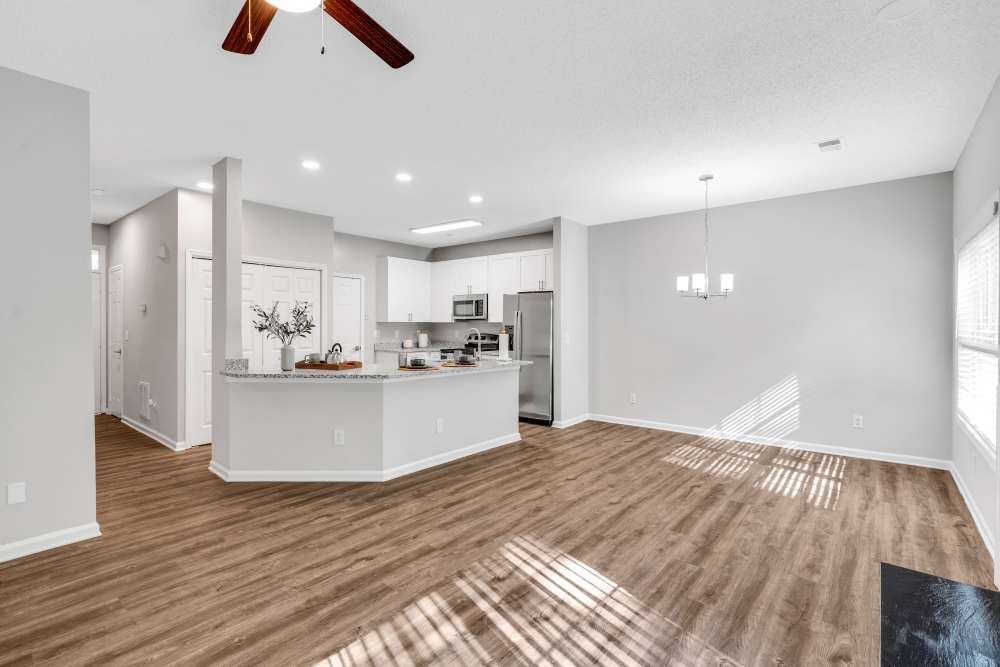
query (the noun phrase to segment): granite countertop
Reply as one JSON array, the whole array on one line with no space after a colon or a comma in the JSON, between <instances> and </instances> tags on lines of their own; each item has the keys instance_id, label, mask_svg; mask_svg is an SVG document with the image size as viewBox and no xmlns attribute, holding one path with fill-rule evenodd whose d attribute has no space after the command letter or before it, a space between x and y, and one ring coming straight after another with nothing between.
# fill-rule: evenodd
<instances>
[{"instance_id":1,"label":"granite countertop","mask_svg":"<svg viewBox=\"0 0 1000 667\"><path fill-rule=\"evenodd\" d=\"M532 362L524 361L503 361L484 359L479 362L479 367L463 368L445 368L434 365L439 370L429 370L415 371L401 370L394 365L371 365L358 369L335 371L297 369L289 372L269 370L242 370L235 368L221 373L232 381L250 380L299 381L380 382L425 379L436 377L513 371Z\"/></svg>"},{"instance_id":2,"label":"granite countertop","mask_svg":"<svg viewBox=\"0 0 1000 667\"><path fill-rule=\"evenodd\" d=\"M386 351L397 352L405 349L407 352L436 351L443 349L461 348L465 347L465 342L447 341L431 341L427 347L402 348L401 341L382 341L374 343L374 351Z\"/></svg>"}]
</instances>

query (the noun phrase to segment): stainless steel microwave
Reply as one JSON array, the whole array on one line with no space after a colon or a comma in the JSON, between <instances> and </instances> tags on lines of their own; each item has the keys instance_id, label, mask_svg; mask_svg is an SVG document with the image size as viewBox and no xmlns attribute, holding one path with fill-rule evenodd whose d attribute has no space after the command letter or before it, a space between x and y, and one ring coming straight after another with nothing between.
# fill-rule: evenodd
<instances>
[{"instance_id":1,"label":"stainless steel microwave","mask_svg":"<svg viewBox=\"0 0 1000 667\"><path fill-rule=\"evenodd\" d=\"M488 320L488 294L466 294L453 296L452 315L453 321L480 320Z\"/></svg>"}]
</instances>

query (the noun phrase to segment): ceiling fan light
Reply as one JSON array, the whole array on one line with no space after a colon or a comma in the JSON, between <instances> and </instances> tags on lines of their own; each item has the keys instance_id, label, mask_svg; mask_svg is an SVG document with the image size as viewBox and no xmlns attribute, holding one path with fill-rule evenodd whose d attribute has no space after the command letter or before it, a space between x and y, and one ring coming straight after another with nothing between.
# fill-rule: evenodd
<instances>
[{"instance_id":1,"label":"ceiling fan light","mask_svg":"<svg viewBox=\"0 0 1000 667\"><path fill-rule=\"evenodd\" d=\"M321 4L322 0L265 0L270 4L280 10L295 13L302 13L310 11L316 8Z\"/></svg>"}]
</instances>

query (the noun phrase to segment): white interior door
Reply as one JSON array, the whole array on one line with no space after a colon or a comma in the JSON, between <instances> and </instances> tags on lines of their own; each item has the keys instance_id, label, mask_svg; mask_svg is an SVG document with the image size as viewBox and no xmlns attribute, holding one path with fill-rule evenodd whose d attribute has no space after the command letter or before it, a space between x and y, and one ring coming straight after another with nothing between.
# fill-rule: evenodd
<instances>
[{"instance_id":1,"label":"white interior door","mask_svg":"<svg viewBox=\"0 0 1000 667\"><path fill-rule=\"evenodd\" d=\"M346 359L358 361L363 360L363 295L361 278L345 276L335 276L333 290L333 316L331 344L340 342Z\"/></svg>"},{"instance_id":2,"label":"white interior door","mask_svg":"<svg viewBox=\"0 0 1000 667\"><path fill-rule=\"evenodd\" d=\"M186 439L189 446L203 445L211 442L212 356L212 263L210 259L194 258L187 284L187 355L188 363L186 375Z\"/></svg>"},{"instance_id":3,"label":"white interior door","mask_svg":"<svg viewBox=\"0 0 1000 667\"><path fill-rule=\"evenodd\" d=\"M105 395L106 387L107 362L105 355L107 341L106 326L107 319L106 310L104 248L95 246L92 248L91 283L93 371L94 375L94 410L95 414L103 413L106 409Z\"/></svg>"},{"instance_id":4,"label":"white interior door","mask_svg":"<svg viewBox=\"0 0 1000 667\"><path fill-rule=\"evenodd\" d=\"M110 269L108 281L108 346L109 350L108 359L108 412L113 415L121 417L123 412L124 318L123 269L120 265Z\"/></svg>"},{"instance_id":5,"label":"white interior door","mask_svg":"<svg viewBox=\"0 0 1000 667\"><path fill-rule=\"evenodd\" d=\"M293 341L292 346L296 351L296 360L302 360L307 353L313 352L317 353L322 352L321 332L322 320L321 291L321 272L317 270L303 269L275 266L263 266L264 282L262 296L264 308L268 308L277 301L278 311L282 319L289 319L292 305L297 301L308 303L312 306L311 313L317 325L311 335ZM280 351L282 344L278 339L268 338L264 342L262 368L270 370L280 369Z\"/></svg>"},{"instance_id":6,"label":"white interior door","mask_svg":"<svg viewBox=\"0 0 1000 667\"><path fill-rule=\"evenodd\" d=\"M252 323L255 317L251 308L255 305L268 307L263 297L264 291L264 266L258 264L242 263L242 339L243 355L248 361L249 368L262 368L264 343L264 335L253 328Z\"/></svg>"}]
</instances>

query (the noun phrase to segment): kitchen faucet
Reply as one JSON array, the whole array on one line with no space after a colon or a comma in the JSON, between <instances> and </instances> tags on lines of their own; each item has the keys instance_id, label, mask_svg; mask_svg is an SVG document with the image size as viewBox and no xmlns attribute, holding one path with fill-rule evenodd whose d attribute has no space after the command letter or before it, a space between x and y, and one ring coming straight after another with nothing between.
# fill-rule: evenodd
<instances>
[{"instance_id":1,"label":"kitchen faucet","mask_svg":"<svg viewBox=\"0 0 1000 667\"><path fill-rule=\"evenodd\" d=\"M476 327L471 327L468 332L475 332L476 336L477 351L475 357L477 361L481 360L482 344L482 339L480 331Z\"/></svg>"}]
</instances>

